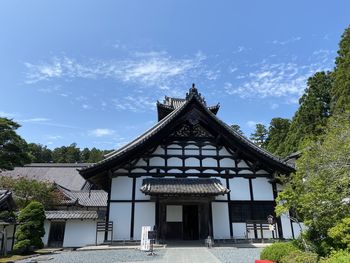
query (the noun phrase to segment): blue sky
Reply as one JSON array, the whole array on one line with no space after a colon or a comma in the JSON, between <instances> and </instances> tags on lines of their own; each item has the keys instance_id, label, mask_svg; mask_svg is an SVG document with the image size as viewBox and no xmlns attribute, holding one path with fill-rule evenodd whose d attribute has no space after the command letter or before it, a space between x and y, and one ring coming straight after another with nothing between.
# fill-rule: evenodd
<instances>
[{"instance_id":1,"label":"blue sky","mask_svg":"<svg viewBox=\"0 0 350 263\"><path fill-rule=\"evenodd\" d=\"M23 126L17 131L26 141L44 144L51 148L76 142L79 147L96 147L102 149L117 148L136 137L156 122L155 101L164 99L164 95L182 97L194 82L209 104L220 102L221 106L218 116L228 124L237 123L248 136L258 121L267 125L273 117L292 117L298 105L297 101L306 86L307 78L317 71L333 69L340 35L350 23L350 1L189 1L140 1L12 1L0 1L0 116L11 117Z\"/></svg>"}]
</instances>

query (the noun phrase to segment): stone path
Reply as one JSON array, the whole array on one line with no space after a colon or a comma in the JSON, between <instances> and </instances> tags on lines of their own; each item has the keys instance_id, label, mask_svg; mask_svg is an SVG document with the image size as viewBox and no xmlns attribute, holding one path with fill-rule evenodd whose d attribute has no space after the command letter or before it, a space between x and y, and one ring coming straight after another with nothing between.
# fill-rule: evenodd
<instances>
[{"instance_id":1,"label":"stone path","mask_svg":"<svg viewBox=\"0 0 350 263\"><path fill-rule=\"evenodd\" d=\"M165 263L218 263L222 262L220 261L206 248L168 248L162 260L156 261L154 262Z\"/></svg>"}]
</instances>

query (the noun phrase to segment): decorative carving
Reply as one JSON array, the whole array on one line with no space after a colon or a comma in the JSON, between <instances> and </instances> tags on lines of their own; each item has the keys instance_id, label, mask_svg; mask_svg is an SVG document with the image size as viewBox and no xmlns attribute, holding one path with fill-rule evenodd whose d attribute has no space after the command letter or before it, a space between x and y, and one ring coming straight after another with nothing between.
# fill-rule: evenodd
<instances>
[{"instance_id":1,"label":"decorative carving","mask_svg":"<svg viewBox=\"0 0 350 263\"><path fill-rule=\"evenodd\" d=\"M175 131L170 135L173 137L185 137L189 138L190 137L209 138L213 138L213 136L204 128L198 123L192 126L185 124L179 129Z\"/></svg>"}]
</instances>

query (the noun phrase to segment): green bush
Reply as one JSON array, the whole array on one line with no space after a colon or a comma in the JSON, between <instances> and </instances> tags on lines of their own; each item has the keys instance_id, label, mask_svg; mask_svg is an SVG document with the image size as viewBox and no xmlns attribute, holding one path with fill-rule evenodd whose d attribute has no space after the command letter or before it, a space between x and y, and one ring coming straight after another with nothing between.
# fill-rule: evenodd
<instances>
[{"instance_id":1,"label":"green bush","mask_svg":"<svg viewBox=\"0 0 350 263\"><path fill-rule=\"evenodd\" d=\"M23 254L28 253L32 251L36 248L43 248L43 243L41 238L43 237L45 233L44 226L45 214L43 205L41 203L34 201L30 202L25 208L20 211L17 222L19 223L15 236L16 238L16 242L14 248L18 253Z\"/></svg>"},{"instance_id":2,"label":"green bush","mask_svg":"<svg viewBox=\"0 0 350 263\"><path fill-rule=\"evenodd\" d=\"M318 255L314 253L310 253L297 250L298 251L294 251L285 256L281 259L280 263L317 263L318 261Z\"/></svg>"},{"instance_id":3,"label":"green bush","mask_svg":"<svg viewBox=\"0 0 350 263\"><path fill-rule=\"evenodd\" d=\"M331 254L332 255L327 258L320 260L319 263L349 263L350 261L350 252L342 251L338 251Z\"/></svg>"},{"instance_id":4,"label":"green bush","mask_svg":"<svg viewBox=\"0 0 350 263\"><path fill-rule=\"evenodd\" d=\"M281 259L285 256L289 255L291 252L298 251L298 250L292 243L288 242L277 242L263 249L263 250L260 255L260 259L269 260L277 262L281 262Z\"/></svg>"},{"instance_id":5,"label":"green bush","mask_svg":"<svg viewBox=\"0 0 350 263\"><path fill-rule=\"evenodd\" d=\"M339 223L333 227L328 230L328 233L329 237L333 239L333 242L335 249L350 249L350 217L346 217Z\"/></svg>"}]
</instances>

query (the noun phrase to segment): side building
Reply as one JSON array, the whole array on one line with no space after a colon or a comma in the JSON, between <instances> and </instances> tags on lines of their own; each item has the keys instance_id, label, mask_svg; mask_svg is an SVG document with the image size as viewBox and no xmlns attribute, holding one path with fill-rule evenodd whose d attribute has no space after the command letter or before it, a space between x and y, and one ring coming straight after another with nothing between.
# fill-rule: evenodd
<instances>
[{"instance_id":1,"label":"side building","mask_svg":"<svg viewBox=\"0 0 350 263\"><path fill-rule=\"evenodd\" d=\"M288 175L295 170L292 166L259 147L235 131L216 116L220 105L209 107L194 85L183 99L166 97L163 103L157 102L158 122L146 132L125 146L107 155L104 160L80 169L80 174L89 182L108 192L107 214L106 220L114 223L113 240L140 240L142 226L155 226L159 240L199 240L211 236L218 239L270 238L292 238L296 233L290 220L285 216L276 219L276 231L264 230L259 232L257 228L249 229L248 225L252 222L259 223L267 223L267 216L274 216L275 199L280 188L276 176L282 174Z\"/></svg>"},{"instance_id":2,"label":"side building","mask_svg":"<svg viewBox=\"0 0 350 263\"><path fill-rule=\"evenodd\" d=\"M88 164L54 163L33 163L21 167L17 167L13 170L9 171L3 171L0 175L15 178L24 177L28 179L51 183L53 184L60 197L57 203L49 210L45 211L46 219L44 224L45 232L43 240L45 247L78 247L104 243L105 237L103 233L96 234L97 222L104 222L106 218L107 200L107 193L102 190L96 190L94 186L85 180L79 173L77 169L88 166Z\"/></svg>"}]
</instances>

